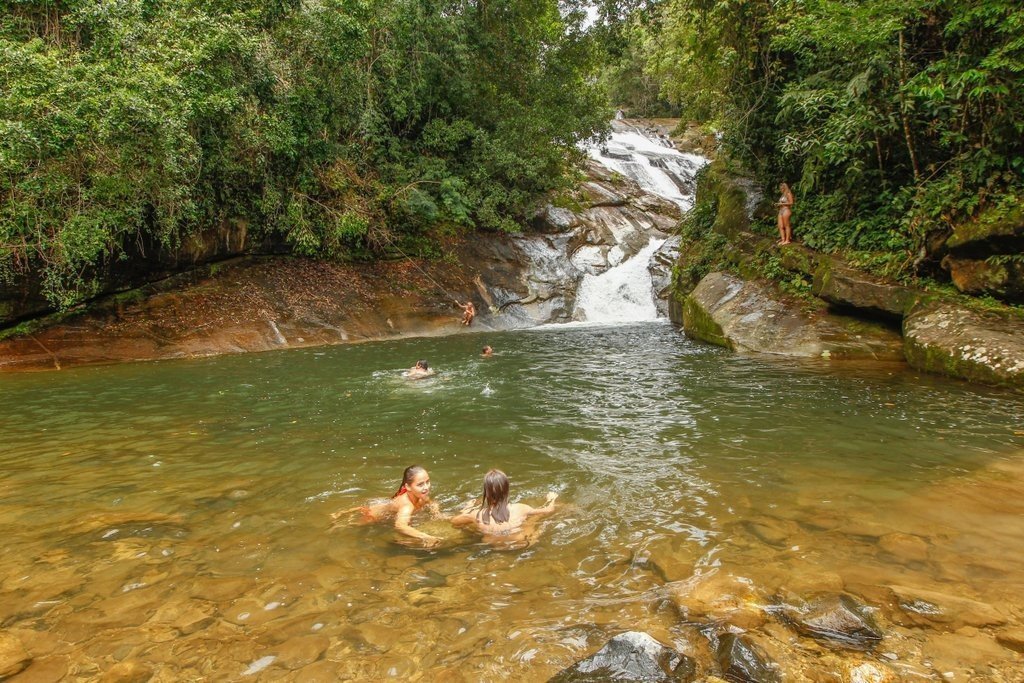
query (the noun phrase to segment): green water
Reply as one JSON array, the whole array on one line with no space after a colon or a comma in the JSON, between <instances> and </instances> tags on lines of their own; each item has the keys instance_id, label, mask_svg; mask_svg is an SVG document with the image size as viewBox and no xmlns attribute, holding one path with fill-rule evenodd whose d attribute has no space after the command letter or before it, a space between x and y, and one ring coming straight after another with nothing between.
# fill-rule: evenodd
<instances>
[{"instance_id":1,"label":"green water","mask_svg":"<svg viewBox=\"0 0 1024 683\"><path fill-rule=\"evenodd\" d=\"M1024 612L1024 526L1018 517L1024 400L1017 395L919 375L902 367L817 365L738 356L688 341L667 324L552 328L0 377L0 532L0 623L20 638L40 665L88 681L116 665L144 667L158 679L403 678L430 680L542 680L623 630L638 628L698 655L703 646L694 625L721 617L700 593L714 582L737 577L751 589L745 603L898 582L971 596L999 608L1012 627ZM498 466L511 476L513 499L539 505L548 490L558 490L563 509L543 524L539 542L523 550L494 549L425 515L413 523L446 539L439 549L409 548L386 525L328 530L330 512L395 492L404 466L417 463L430 470L434 497L450 514L479 492L483 472ZM918 632L888 622L886 647L909 672L928 678L939 669ZM776 656L800 672L804 656L767 632ZM408 381L400 374L422 357L440 371L428 380ZM909 555L882 541L917 538ZM494 358L478 356L484 343L496 347ZM1003 649L1011 671L1019 655Z\"/></svg>"}]
</instances>

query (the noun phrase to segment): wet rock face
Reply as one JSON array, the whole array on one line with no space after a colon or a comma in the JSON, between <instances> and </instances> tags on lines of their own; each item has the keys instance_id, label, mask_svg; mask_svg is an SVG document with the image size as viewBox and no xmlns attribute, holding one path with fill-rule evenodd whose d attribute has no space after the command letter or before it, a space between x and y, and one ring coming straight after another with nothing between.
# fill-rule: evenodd
<instances>
[{"instance_id":1,"label":"wet rock face","mask_svg":"<svg viewBox=\"0 0 1024 683\"><path fill-rule=\"evenodd\" d=\"M663 645L645 632L627 632L614 637L596 653L550 678L550 683L597 683L606 681L669 682L688 682L694 680L696 671L693 660Z\"/></svg>"},{"instance_id":2,"label":"wet rock face","mask_svg":"<svg viewBox=\"0 0 1024 683\"><path fill-rule=\"evenodd\" d=\"M731 683L779 683L781 677L770 659L765 655L751 642L743 636L730 633L725 635L720 639L716 654L723 678Z\"/></svg>"},{"instance_id":3,"label":"wet rock face","mask_svg":"<svg viewBox=\"0 0 1024 683\"><path fill-rule=\"evenodd\" d=\"M838 316L810 315L802 312L799 306L786 300L770 285L755 281L748 281L728 273L711 273L703 279L683 302L683 327L687 335L738 351L774 354L797 357L819 357L831 359L857 359L902 360L899 335L883 326Z\"/></svg>"},{"instance_id":4,"label":"wet rock face","mask_svg":"<svg viewBox=\"0 0 1024 683\"><path fill-rule=\"evenodd\" d=\"M797 631L806 636L845 648L860 650L869 650L874 648L884 635L865 606L859 604L852 598L846 595L835 595L822 598L811 604L804 612L788 611L787 618Z\"/></svg>"},{"instance_id":5,"label":"wet rock face","mask_svg":"<svg viewBox=\"0 0 1024 683\"><path fill-rule=\"evenodd\" d=\"M1024 388L1024 319L987 313L980 313L951 303L939 302L925 302L915 306L904 320L903 327L905 352L908 362L918 369L971 380L1020 388Z\"/></svg>"}]
</instances>

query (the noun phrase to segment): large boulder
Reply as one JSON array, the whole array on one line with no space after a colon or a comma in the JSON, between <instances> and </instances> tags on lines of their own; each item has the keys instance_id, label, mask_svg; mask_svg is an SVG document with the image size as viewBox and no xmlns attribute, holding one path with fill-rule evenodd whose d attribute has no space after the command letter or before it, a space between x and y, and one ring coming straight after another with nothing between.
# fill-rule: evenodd
<instances>
[{"instance_id":1,"label":"large boulder","mask_svg":"<svg viewBox=\"0 0 1024 683\"><path fill-rule=\"evenodd\" d=\"M696 671L695 663L692 659L663 645L647 633L633 631L617 635L593 655L560 672L550 679L550 683L597 683L605 681L668 682L686 682L694 680Z\"/></svg>"},{"instance_id":2,"label":"large boulder","mask_svg":"<svg viewBox=\"0 0 1024 683\"><path fill-rule=\"evenodd\" d=\"M683 327L688 336L739 351L773 354L797 357L817 357L835 359L902 360L900 336L885 326L842 316L826 315L823 311L806 313L799 303L786 299L772 286L764 282L745 280L729 273L715 272L705 277L683 302Z\"/></svg>"},{"instance_id":3,"label":"large boulder","mask_svg":"<svg viewBox=\"0 0 1024 683\"><path fill-rule=\"evenodd\" d=\"M900 319L914 299L916 292L909 288L870 275L862 271L848 267L831 258L821 258L815 271L812 290L815 295L835 305L857 309L871 315Z\"/></svg>"},{"instance_id":4,"label":"large boulder","mask_svg":"<svg viewBox=\"0 0 1024 683\"><path fill-rule=\"evenodd\" d=\"M960 291L970 294L987 294L1012 302L1024 302L1024 260L1020 257L1024 250L1024 208L1018 207L1008 211L1000 207L995 207L983 212L971 221L957 226L942 246L943 258L941 264L949 273L954 284Z\"/></svg>"},{"instance_id":5,"label":"large boulder","mask_svg":"<svg viewBox=\"0 0 1024 683\"><path fill-rule=\"evenodd\" d=\"M905 353L909 363L917 369L969 380L1020 388L1024 388L1024 318L1010 313L981 312L947 301L931 300L916 304L904 320L903 328Z\"/></svg>"}]
</instances>

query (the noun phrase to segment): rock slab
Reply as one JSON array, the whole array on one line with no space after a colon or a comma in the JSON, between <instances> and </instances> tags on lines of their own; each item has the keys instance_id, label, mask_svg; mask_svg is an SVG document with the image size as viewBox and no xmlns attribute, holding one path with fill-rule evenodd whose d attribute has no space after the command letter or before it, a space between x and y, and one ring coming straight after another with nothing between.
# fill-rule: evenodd
<instances>
[{"instance_id":1,"label":"rock slab","mask_svg":"<svg viewBox=\"0 0 1024 683\"><path fill-rule=\"evenodd\" d=\"M969 380L1024 389L1024 318L976 311L948 302L933 301L916 303L903 323L905 353L909 363L917 369Z\"/></svg>"},{"instance_id":2,"label":"rock slab","mask_svg":"<svg viewBox=\"0 0 1024 683\"><path fill-rule=\"evenodd\" d=\"M662 681L685 682L694 680L696 671L693 660L663 645L647 633L632 631L614 637L603 647L593 655L560 672L550 679L550 683L596 683L600 681L631 681L658 682Z\"/></svg>"},{"instance_id":3,"label":"rock slab","mask_svg":"<svg viewBox=\"0 0 1024 683\"><path fill-rule=\"evenodd\" d=\"M883 325L841 316L805 313L799 306L787 300L772 286L763 282L748 280L723 272L715 272L705 276L683 303L683 328L688 336L738 351L772 354L794 357L818 357L837 360L848 359L903 360L899 334Z\"/></svg>"}]
</instances>

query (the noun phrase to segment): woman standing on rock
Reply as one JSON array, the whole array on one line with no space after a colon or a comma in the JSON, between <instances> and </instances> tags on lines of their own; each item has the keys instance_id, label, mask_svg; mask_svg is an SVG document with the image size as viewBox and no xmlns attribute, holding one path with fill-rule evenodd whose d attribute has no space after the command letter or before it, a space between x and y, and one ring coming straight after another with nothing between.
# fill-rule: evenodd
<instances>
[{"instance_id":1,"label":"woman standing on rock","mask_svg":"<svg viewBox=\"0 0 1024 683\"><path fill-rule=\"evenodd\" d=\"M787 183L783 182L778 186L781 193L780 200L775 204L779 208L777 221L780 238L779 245L785 245L791 243L792 239L791 216L795 198Z\"/></svg>"}]
</instances>

